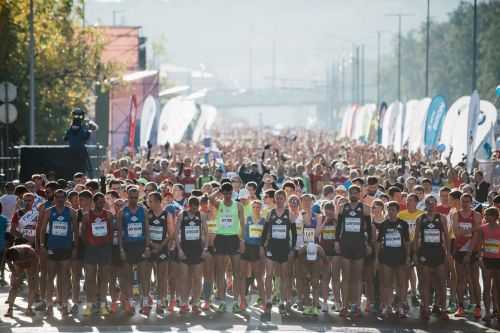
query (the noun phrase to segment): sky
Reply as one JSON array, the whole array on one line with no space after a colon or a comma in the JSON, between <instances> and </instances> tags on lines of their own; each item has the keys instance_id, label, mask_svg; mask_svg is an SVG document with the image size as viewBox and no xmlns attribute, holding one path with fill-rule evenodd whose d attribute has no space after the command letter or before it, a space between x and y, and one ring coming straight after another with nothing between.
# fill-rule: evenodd
<instances>
[{"instance_id":1,"label":"sky","mask_svg":"<svg viewBox=\"0 0 500 333\"><path fill-rule=\"evenodd\" d=\"M266 88L270 86L273 69L273 52L276 65L275 71L279 84L285 85L290 80L301 81L305 86L312 80L322 80L326 75L326 68L350 55L354 43L365 44L367 64L375 64L377 51L377 31L382 31L382 52L393 52L393 46L398 30L398 18L386 15L401 13L410 15L403 18L402 31L417 28L426 21L427 0L120 0L86 0L86 24L112 25L114 10L117 24L142 26L142 33L150 41L164 41L166 53L161 62L194 68L199 68L202 63L207 70L215 75L220 84L228 87L247 88L251 85L255 88ZM431 0L431 16L434 21L445 21L449 12L458 6L461 0Z\"/></svg>"}]
</instances>

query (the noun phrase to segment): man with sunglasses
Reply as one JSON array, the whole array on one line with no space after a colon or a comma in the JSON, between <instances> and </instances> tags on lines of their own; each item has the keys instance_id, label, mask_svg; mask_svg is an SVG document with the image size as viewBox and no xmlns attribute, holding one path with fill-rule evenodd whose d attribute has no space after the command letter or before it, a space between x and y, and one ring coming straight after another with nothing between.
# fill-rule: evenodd
<instances>
[{"instance_id":1,"label":"man with sunglasses","mask_svg":"<svg viewBox=\"0 0 500 333\"><path fill-rule=\"evenodd\" d=\"M221 185L220 192L215 192L209 197L210 203L216 210L216 235L214 240L216 272L217 296L221 302L218 309L219 312L225 312L226 307L224 299L225 293L224 281L226 270L225 260L229 257L233 271L235 284L233 288L235 299L233 306L233 312L239 312L240 308L237 301L239 296L241 301L244 301L245 294L243 289L240 285L239 269L240 265L240 250L244 249L244 243L240 236L244 226L244 211L242 205L232 199L233 191L232 183L226 182ZM216 198L222 194L222 200Z\"/></svg>"}]
</instances>

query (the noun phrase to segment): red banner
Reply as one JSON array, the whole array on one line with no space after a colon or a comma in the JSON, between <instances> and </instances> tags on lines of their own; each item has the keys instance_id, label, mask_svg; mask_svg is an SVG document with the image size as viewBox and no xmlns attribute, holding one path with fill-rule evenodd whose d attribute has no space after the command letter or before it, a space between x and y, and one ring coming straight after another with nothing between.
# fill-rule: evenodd
<instances>
[{"instance_id":1,"label":"red banner","mask_svg":"<svg viewBox=\"0 0 500 333\"><path fill-rule=\"evenodd\" d=\"M129 148L131 153L135 153L135 136L136 128L137 106L137 102L135 94L131 96L129 106Z\"/></svg>"}]
</instances>

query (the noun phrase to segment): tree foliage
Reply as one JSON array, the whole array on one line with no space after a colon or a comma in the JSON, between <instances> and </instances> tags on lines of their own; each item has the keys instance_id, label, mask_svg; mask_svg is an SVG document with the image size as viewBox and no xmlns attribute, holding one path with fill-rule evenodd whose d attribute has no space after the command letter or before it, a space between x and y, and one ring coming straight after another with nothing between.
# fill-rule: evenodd
<instances>
[{"instance_id":1,"label":"tree foliage","mask_svg":"<svg viewBox=\"0 0 500 333\"><path fill-rule=\"evenodd\" d=\"M37 144L60 143L70 120L70 112L75 106L84 107L88 105L89 97L94 95L95 83L104 82L117 70L114 66L101 63L100 58L103 47L102 39L98 31L92 27L82 28L81 2L70 0L34 0L35 69L36 123L36 140ZM15 102L18 112L18 119L15 124L15 133L13 138L15 142L27 142L29 129L29 0L0 0L0 31L0 81L10 81L18 87L18 96Z\"/></svg>"},{"instance_id":2,"label":"tree foliage","mask_svg":"<svg viewBox=\"0 0 500 333\"><path fill-rule=\"evenodd\" d=\"M457 9L450 13L447 22L431 22L430 38L429 91L430 97L440 94L444 96L451 105L458 97L471 94L472 90L473 38L473 5L469 2L461 2ZM500 31L500 1L491 1L478 4L478 49L477 87L482 99L495 100L495 88L500 82L500 45L499 41ZM402 37L402 100L425 97L425 74L426 26L425 21L420 28L409 32ZM393 42L395 48L393 53L383 59L381 95L384 100L392 101L397 99L397 53L398 39Z\"/></svg>"}]
</instances>

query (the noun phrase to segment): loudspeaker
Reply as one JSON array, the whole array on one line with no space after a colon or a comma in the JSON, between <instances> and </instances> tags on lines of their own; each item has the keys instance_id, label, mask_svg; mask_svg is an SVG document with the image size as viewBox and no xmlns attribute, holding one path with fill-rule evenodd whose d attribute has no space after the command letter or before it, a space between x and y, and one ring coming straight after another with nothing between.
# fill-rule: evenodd
<instances>
[{"instance_id":1,"label":"loudspeaker","mask_svg":"<svg viewBox=\"0 0 500 333\"><path fill-rule=\"evenodd\" d=\"M20 181L24 182L31 179L32 174L41 173L46 174L51 171L55 173L57 179L62 178L68 180L72 180L74 173L79 172L87 172L87 156L84 155L69 149L68 145L55 146L22 146L18 147L20 151Z\"/></svg>"}]
</instances>

